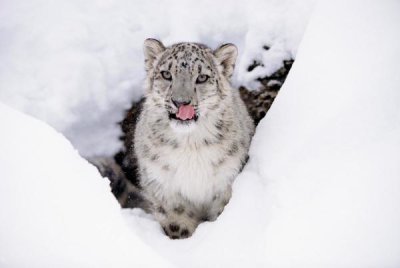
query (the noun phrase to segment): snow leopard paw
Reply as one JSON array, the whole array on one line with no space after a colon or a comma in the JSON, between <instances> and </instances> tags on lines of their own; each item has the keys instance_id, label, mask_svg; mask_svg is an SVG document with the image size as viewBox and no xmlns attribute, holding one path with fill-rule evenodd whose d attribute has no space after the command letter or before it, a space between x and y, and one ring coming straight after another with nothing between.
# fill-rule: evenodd
<instances>
[{"instance_id":1,"label":"snow leopard paw","mask_svg":"<svg viewBox=\"0 0 400 268\"><path fill-rule=\"evenodd\" d=\"M166 235L172 239L182 239L190 237L193 233L195 229L193 226L188 226L187 224L172 222L165 224L162 225L164 231Z\"/></svg>"}]
</instances>

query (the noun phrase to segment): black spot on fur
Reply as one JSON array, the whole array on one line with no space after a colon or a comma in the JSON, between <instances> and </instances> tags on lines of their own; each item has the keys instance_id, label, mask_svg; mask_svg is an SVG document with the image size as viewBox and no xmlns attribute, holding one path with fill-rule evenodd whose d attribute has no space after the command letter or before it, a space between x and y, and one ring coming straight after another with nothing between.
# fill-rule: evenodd
<instances>
[{"instance_id":1,"label":"black spot on fur","mask_svg":"<svg viewBox=\"0 0 400 268\"><path fill-rule=\"evenodd\" d=\"M138 196L136 192L131 192L129 193L127 198L130 200L133 200L138 199Z\"/></svg>"},{"instance_id":2,"label":"black spot on fur","mask_svg":"<svg viewBox=\"0 0 400 268\"><path fill-rule=\"evenodd\" d=\"M162 214L166 214L166 213L165 209L161 206L160 206L157 211Z\"/></svg>"},{"instance_id":3,"label":"black spot on fur","mask_svg":"<svg viewBox=\"0 0 400 268\"><path fill-rule=\"evenodd\" d=\"M170 224L169 226L169 230L172 232L178 232L180 230L180 226L176 224Z\"/></svg>"},{"instance_id":4,"label":"black spot on fur","mask_svg":"<svg viewBox=\"0 0 400 268\"><path fill-rule=\"evenodd\" d=\"M188 237L189 233L188 229L184 229L182 230L180 235L182 236L180 237Z\"/></svg>"},{"instance_id":5,"label":"black spot on fur","mask_svg":"<svg viewBox=\"0 0 400 268\"><path fill-rule=\"evenodd\" d=\"M184 207L183 206L179 206L174 208L174 212L178 214L179 215L183 213L184 211Z\"/></svg>"},{"instance_id":6,"label":"black spot on fur","mask_svg":"<svg viewBox=\"0 0 400 268\"><path fill-rule=\"evenodd\" d=\"M240 142L241 146L245 147L245 143L246 144L244 139L243 138Z\"/></svg>"},{"instance_id":7,"label":"black spot on fur","mask_svg":"<svg viewBox=\"0 0 400 268\"><path fill-rule=\"evenodd\" d=\"M132 191L128 193L127 198L123 201L125 202L120 202L123 200L119 199L120 203L123 208L141 208L146 209L144 208L148 205L144 204L146 203L143 197L140 193L139 191Z\"/></svg>"},{"instance_id":8,"label":"black spot on fur","mask_svg":"<svg viewBox=\"0 0 400 268\"><path fill-rule=\"evenodd\" d=\"M224 124L225 123L221 120L218 120L215 125L215 127L219 130L221 130L223 128Z\"/></svg>"},{"instance_id":9,"label":"black spot on fur","mask_svg":"<svg viewBox=\"0 0 400 268\"><path fill-rule=\"evenodd\" d=\"M169 145L175 149L179 148L178 147L178 142L175 140L171 140L169 143Z\"/></svg>"},{"instance_id":10,"label":"black spot on fur","mask_svg":"<svg viewBox=\"0 0 400 268\"><path fill-rule=\"evenodd\" d=\"M242 171L244 167L248 161L249 159L249 155L246 155L245 159L242 161L242 164L240 168L239 173L242 172Z\"/></svg>"},{"instance_id":11,"label":"black spot on fur","mask_svg":"<svg viewBox=\"0 0 400 268\"><path fill-rule=\"evenodd\" d=\"M228 151L228 155L232 156L233 155L237 153L239 149L238 145L235 141L230 147L230 149Z\"/></svg>"},{"instance_id":12,"label":"black spot on fur","mask_svg":"<svg viewBox=\"0 0 400 268\"><path fill-rule=\"evenodd\" d=\"M115 180L110 182L111 190L114 195L117 199L120 198L122 193L124 193L126 187L126 183L122 180Z\"/></svg>"},{"instance_id":13,"label":"black spot on fur","mask_svg":"<svg viewBox=\"0 0 400 268\"><path fill-rule=\"evenodd\" d=\"M209 221L210 221L210 219L208 215L204 215L206 216L201 217L200 221L204 222Z\"/></svg>"}]
</instances>

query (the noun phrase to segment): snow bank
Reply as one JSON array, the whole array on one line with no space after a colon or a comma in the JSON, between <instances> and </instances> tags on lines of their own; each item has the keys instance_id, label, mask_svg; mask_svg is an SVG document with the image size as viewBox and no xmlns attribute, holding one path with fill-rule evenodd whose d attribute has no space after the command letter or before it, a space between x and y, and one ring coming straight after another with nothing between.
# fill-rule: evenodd
<instances>
[{"instance_id":1,"label":"snow bank","mask_svg":"<svg viewBox=\"0 0 400 268\"><path fill-rule=\"evenodd\" d=\"M118 139L120 131L116 125L123 117L123 113L133 99L137 99L142 93L142 82L144 75L142 48L143 40L148 37L161 38L167 45L180 41L200 41L215 47L223 42L232 42L238 45L240 51L235 78L236 84L243 84L255 87L254 77L270 74L281 66L283 59L294 57L313 5L314 0L297 1L293 0L276 1L252 0L243 2L221 1L145 1L71 0L63 1L41 0L30 1L16 0L2 0L0 12L0 57L2 61L0 68L0 100L16 108L47 122L65 135L84 156L111 154L121 149ZM265 66L255 68L253 72L247 72L247 68L255 60L264 62ZM267 51L261 48L265 45L271 48Z\"/></svg>"},{"instance_id":2,"label":"snow bank","mask_svg":"<svg viewBox=\"0 0 400 268\"><path fill-rule=\"evenodd\" d=\"M273 197L271 220L264 235L266 246L265 252L269 267L400 267L400 115L399 111L400 97L400 50L399 11L400 5L399 1L335 2L327 1L320 4L311 20L303 40L295 63L269 114L260 124L252 146L251 154L253 166L264 179L268 192Z\"/></svg>"},{"instance_id":3,"label":"snow bank","mask_svg":"<svg viewBox=\"0 0 400 268\"><path fill-rule=\"evenodd\" d=\"M2 127L0 138L0 168L1 172L0 203L0 267L169 267L168 263L155 254L128 229L122 218L119 206L110 192L107 181L100 176L95 168L82 159L67 140L44 123L29 117L0 104L0 120Z\"/></svg>"}]
</instances>

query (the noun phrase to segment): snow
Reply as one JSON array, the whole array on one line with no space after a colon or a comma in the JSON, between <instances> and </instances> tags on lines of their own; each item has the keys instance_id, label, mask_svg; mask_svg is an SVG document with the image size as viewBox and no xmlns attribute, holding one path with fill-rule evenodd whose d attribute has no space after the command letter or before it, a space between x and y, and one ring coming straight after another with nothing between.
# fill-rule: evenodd
<instances>
[{"instance_id":1,"label":"snow","mask_svg":"<svg viewBox=\"0 0 400 268\"><path fill-rule=\"evenodd\" d=\"M172 267L154 252L129 230L121 215L119 205L110 192L107 181L100 176L95 167L80 157L78 153L64 137L46 124L0 104L0 119L2 126L0 145L1 150L0 159L1 180L0 209L0 267L155 267Z\"/></svg>"},{"instance_id":2,"label":"snow","mask_svg":"<svg viewBox=\"0 0 400 268\"><path fill-rule=\"evenodd\" d=\"M399 77L400 34L398 30L400 3L395 1L379 2L368 1L360 10L358 2L326 2L319 5L311 19L298 53L296 61L272 109L260 125L252 145L253 164L265 181L270 193L274 195L271 218L265 233L267 263L271 267L300 267L400 267L400 148Z\"/></svg>"},{"instance_id":3,"label":"snow","mask_svg":"<svg viewBox=\"0 0 400 268\"><path fill-rule=\"evenodd\" d=\"M398 30L400 3L396 1L322 1L315 9L298 50L296 45L301 37L310 5L291 2L249 2L241 10L236 3L219 17L213 11L203 17L207 8L173 1L159 16L149 17L148 9L161 3L96 2L74 3L64 5L61 14L74 17L79 29L82 21L88 24L81 40L75 29L69 36L58 35L60 48L38 54L39 48L22 51L31 36L22 19L2 11L2 35L12 37L9 45L2 41L0 54L9 68L0 67L0 99L21 110L39 117L63 132L84 155L115 150L118 146L111 141L108 148L86 149L84 139L93 134L93 140L114 137L106 130L104 136L96 133L112 127L106 125L115 120L108 113L121 113L115 106L129 105L129 94L140 96L138 73L142 72L142 59L131 62L129 56L140 59L141 42L135 42L149 33L170 43L180 38L198 40L211 44L227 39L237 43L242 52L235 79L241 83L253 75L240 69L258 53L266 68L269 59L272 66L290 52L295 54L296 60L286 81L267 116L260 122L251 146L249 163L235 181L232 199L216 222L201 224L189 240L171 240L163 235L159 224L141 210L121 210L110 193L107 183L86 160L82 159L65 138L43 123L0 104L0 120L2 127L0 138L0 165L2 185L0 191L0 266L72 267L83 266L108 267L113 266L164 267L169 264L182 267L400 267L400 119L399 106L400 34ZM41 16L33 25L43 23L43 30L28 44L41 44L47 30L54 34L59 27L68 27L67 22L49 26ZM56 68L63 60L76 63L72 72ZM283 26L267 25L265 29L255 22L261 18L274 23L284 20ZM30 4L10 2L6 5L20 11L34 6ZM42 14L44 8L54 12L55 7L46 2L46 7L34 7L32 16ZM87 63L102 58L104 73L99 74L95 66ZM121 47L120 62L106 51ZM93 36L97 36L100 48L95 56L92 49ZM251 40L259 44L271 46L270 50L260 52L258 45L252 46ZM165 19L172 12L178 12L185 24L178 18ZM58 51L69 51L72 57L56 56ZM40 82L54 82L51 87L39 87ZM192 16L184 11L191 8L200 10ZM91 111L99 119L86 118L87 111ZM11 51L28 54L17 59ZM104 100L104 111L98 108L100 98ZM115 81L127 81L125 90ZM117 91L112 91L105 85L107 80ZM186 18L193 18L196 23L186 23ZM260 10L272 7L264 16ZM241 21L235 20L239 13L245 18ZM109 16L110 9L120 16ZM203 19L211 24L197 24ZM134 9L138 17L129 16ZM295 8L301 8L298 14L294 13ZM145 25L147 19L155 22ZM97 30L96 23L104 26ZM67 80L74 86L64 85ZM27 62L25 68L19 60ZM91 86L97 82L100 88ZM265 31L265 40L260 33Z\"/></svg>"},{"instance_id":4,"label":"snow","mask_svg":"<svg viewBox=\"0 0 400 268\"><path fill-rule=\"evenodd\" d=\"M48 123L66 136L83 156L112 155L122 147L117 137L122 133L116 125L123 118L125 109L129 108L132 100L137 100L142 94L142 84L145 75L142 47L144 39L150 37L159 38L167 45L182 41L196 41L205 43L215 48L223 42L233 42L240 48L235 77L236 84L251 85L254 89L258 86L253 77L271 73L280 67L283 59L294 57L315 0L304 0L300 2L294 0L276 1L250 0L242 3L229 1L145 1L73 0L63 1L41 0L29 1L17 0L2 0L0 12L0 57L2 61L0 68L0 101L34 116ZM255 60L268 62L264 67L259 67L249 73L246 68ZM263 50L262 46L266 44L272 48L268 51Z\"/></svg>"}]
</instances>

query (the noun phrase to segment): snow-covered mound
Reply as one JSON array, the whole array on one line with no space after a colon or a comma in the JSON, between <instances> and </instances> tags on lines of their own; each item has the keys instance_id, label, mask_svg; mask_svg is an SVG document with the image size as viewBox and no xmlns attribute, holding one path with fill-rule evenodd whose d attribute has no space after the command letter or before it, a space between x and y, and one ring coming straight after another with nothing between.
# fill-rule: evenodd
<instances>
[{"instance_id":1,"label":"snow-covered mound","mask_svg":"<svg viewBox=\"0 0 400 268\"><path fill-rule=\"evenodd\" d=\"M123 118L124 110L130 107L131 101L141 96L144 76L144 63L142 48L143 40L149 37L160 38L166 45L181 41L199 41L215 47L226 41L237 44L240 53L235 76L236 83L254 86L254 77L270 74L282 66L282 59L294 58L315 0L249 0L241 2L229 1L197 1L175 0L171 1L93 0L66 0L62 1L44 0L2 0L0 11L0 101L45 121L65 135L79 151L84 156L114 153L120 149L118 138L120 130L116 124ZM247 72L247 68L255 60L266 63L264 67L258 67L252 72ZM268 51L261 47L270 46Z\"/></svg>"},{"instance_id":2,"label":"snow-covered mound","mask_svg":"<svg viewBox=\"0 0 400 268\"><path fill-rule=\"evenodd\" d=\"M1 172L0 201L0 267L169 267L168 263L158 256L129 230L122 218L119 206L109 189L108 183L100 176L95 168L79 156L77 152L65 138L46 124L0 104L0 120L2 127L0 142L0 168Z\"/></svg>"},{"instance_id":3,"label":"snow-covered mound","mask_svg":"<svg viewBox=\"0 0 400 268\"><path fill-rule=\"evenodd\" d=\"M266 242L265 255L269 267L400 267L400 72L400 30L400 1L327 1L320 4L310 21L293 67L270 112L260 125L252 145L252 169L257 170L273 198L271 219L263 235Z\"/></svg>"}]
</instances>

